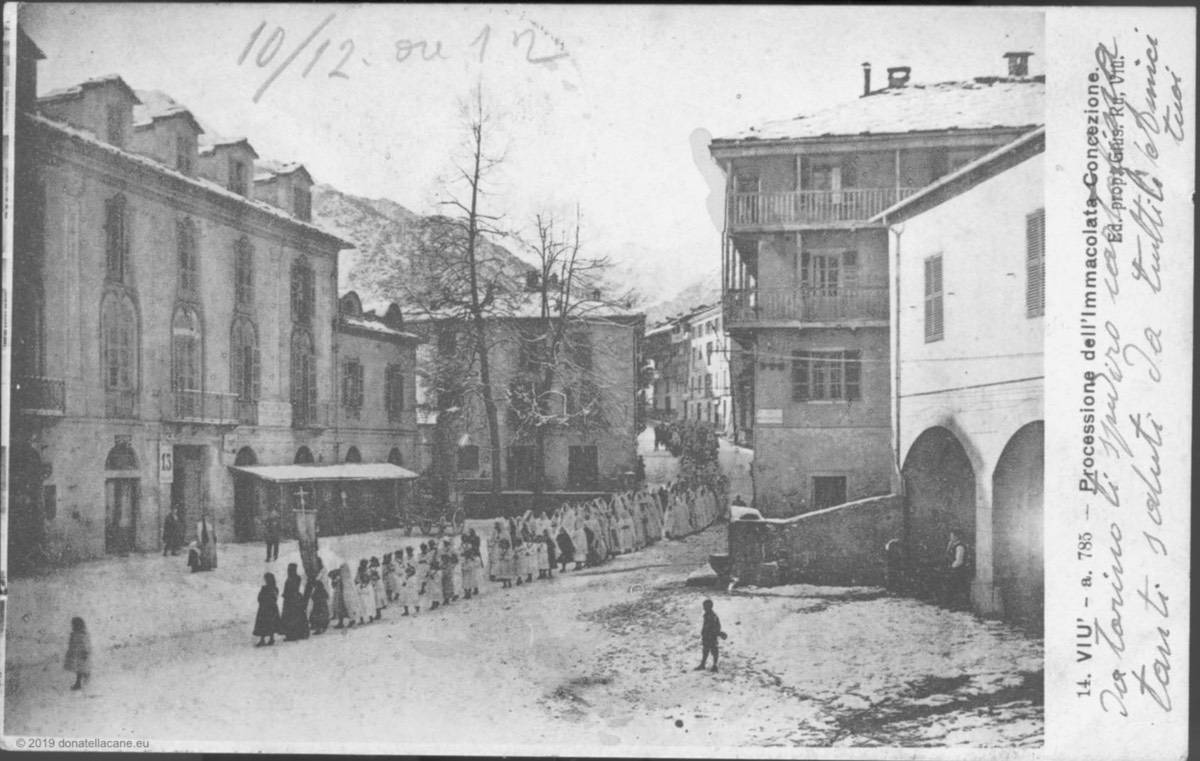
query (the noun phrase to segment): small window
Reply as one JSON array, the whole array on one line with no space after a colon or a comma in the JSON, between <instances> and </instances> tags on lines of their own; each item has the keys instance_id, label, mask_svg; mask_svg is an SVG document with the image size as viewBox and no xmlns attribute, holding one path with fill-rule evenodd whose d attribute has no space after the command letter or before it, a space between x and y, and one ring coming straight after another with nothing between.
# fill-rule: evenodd
<instances>
[{"instance_id":1,"label":"small window","mask_svg":"<svg viewBox=\"0 0 1200 761\"><path fill-rule=\"evenodd\" d=\"M802 351L793 353L792 374L792 400L797 402L818 401L856 401L861 399L861 353L857 350L834 350L830 351Z\"/></svg>"},{"instance_id":2,"label":"small window","mask_svg":"<svg viewBox=\"0 0 1200 761\"><path fill-rule=\"evenodd\" d=\"M818 510L846 503L846 476L813 476L813 509Z\"/></svg>"},{"instance_id":3,"label":"small window","mask_svg":"<svg viewBox=\"0 0 1200 761\"><path fill-rule=\"evenodd\" d=\"M924 260L924 333L926 343L942 340L944 336L943 309L943 282L942 257L940 254Z\"/></svg>"},{"instance_id":4,"label":"small window","mask_svg":"<svg viewBox=\"0 0 1200 761\"><path fill-rule=\"evenodd\" d=\"M247 308L253 305L255 284L254 279L254 249L247 237L243 236L235 244L235 305L239 308Z\"/></svg>"},{"instance_id":5,"label":"small window","mask_svg":"<svg viewBox=\"0 0 1200 761\"><path fill-rule=\"evenodd\" d=\"M475 471L479 469L479 447L475 445L465 445L458 448L457 455L457 466L459 471Z\"/></svg>"},{"instance_id":6,"label":"small window","mask_svg":"<svg viewBox=\"0 0 1200 761\"><path fill-rule=\"evenodd\" d=\"M190 175L193 170L193 149L191 141L185 136L180 135L176 137L176 169L185 174Z\"/></svg>"},{"instance_id":7,"label":"small window","mask_svg":"<svg viewBox=\"0 0 1200 761\"><path fill-rule=\"evenodd\" d=\"M313 271L306 259L302 258L292 266L291 277L291 306L293 321L299 323L309 323L313 315L315 299L315 280Z\"/></svg>"},{"instance_id":8,"label":"small window","mask_svg":"<svg viewBox=\"0 0 1200 761\"><path fill-rule=\"evenodd\" d=\"M1026 216L1026 241L1027 245L1026 258L1026 311L1027 317L1043 316L1045 312L1045 218L1044 209L1040 209Z\"/></svg>"},{"instance_id":9,"label":"small window","mask_svg":"<svg viewBox=\"0 0 1200 761\"><path fill-rule=\"evenodd\" d=\"M106 276L109 281L119 283L126 283L127 265L129 249L129 241L126 199L123 195L118 194L106 200L105 205L106 267Z\"/></svg>"},{"instance_id":10,"label":"small window","mask_svg":"<svg viewBox=\"0 0 1200 761\"><path fill-rule=\"evenodd\" d=\"M195 224L189 219L181 219L177 223L178 281L179 293L184 296L194 296L198 289L198 268L197 237Z\"/></svg>"},{"instance_id":11,"label":"small window","mask_svg":"<svg viewBox=\"0 0 1200 761\"><path fill-rule=\"evenodd\" d=\"M229 189L236 193L244 196L248 195L248 169L245 162L238 160L231 160L230 167Z\"/></svg>"},{"instance_id":12,"label":"small window","mask_svg":"<svg viewBox=\"0 0 1200 761\"><path fill-rule=\"evenodd\" d=\"M106 107L106 122L107 142L117 147L124 147L125 139L124 119L123 110L119 105L111 104Z\"/></svg>"},{"instance_id":13,"label":"small window","mask_svg":"<svg viewBox=\"0 0 1200 761\"><path fill-rule=\"evenodd\" d=\"M403 367L397 364L391 364L386 367L384 388L385 398L385 405L388 415L389 422L397 422L402 420L405 407L404 393L405 389Z\"/></svg>"},{"instance_id":14,"label":"small window","mask_svg":"<svg viewBox=\"0 0 1200 761\"><path fill-rule=\"evenodd\" d=\"M293 196L293 212L296 217L304 221L309 221L311 218L311 190L307 187L298 185L294 187Z\"/></svg>"},{"instance_id":15,"label":"small window","mask_svg":"<svg viewBox=\"0 0 1200 761\"><path fill-rule=\"evenodd\" d=\"M363 365L356 359L348 359L343 362L342 385L342 397L343 407L357 416L363 404Z\"/></svg>"}]
</instances>

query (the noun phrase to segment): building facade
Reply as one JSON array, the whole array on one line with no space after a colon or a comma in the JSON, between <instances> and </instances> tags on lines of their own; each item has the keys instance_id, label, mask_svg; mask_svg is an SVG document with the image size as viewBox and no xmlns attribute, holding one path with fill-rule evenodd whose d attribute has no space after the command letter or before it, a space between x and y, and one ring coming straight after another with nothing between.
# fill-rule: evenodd
<instances>
[{"instance_id":1,"label":"building facade","mask_svg":"<svg viewBox=\"0 0 1200 761\"><path fill-rule=\"evenodd\" d=\"M210 519L220 542L257 536L268 496L288 508L292 494L266 488L234 470L235 466L339 462L342 455L338 411L338 344L366 341L357 326L344 324L335 333L337 254L352 245L310 224L303 200L312 182L305 171L265 172L255 178L253 149L246 140L209 142L202 150L202 128L187 109L159 93L136 93L119 77L110 75L33 100L37 82L23 90L16 128L15 230L10 542L14 561L68 561L160 548L163 520L175 510L191 540L203 515ZM21 65L32 71L39 54L22 34ZM411 449L412 421L400 422L395 446ZM389 450L363 436L364 444L383 459ZM410 346L397 358L411 378ZM260 181L278 192L260 197ZM371 340L394 347L394 336Z\"/></svg>"},{"instance_id":2,"label":"building facade","mask_svg":"<svg viewBox=\"0 0 1200 761\"><path fill-rule=\"evenodd\" d=\"M754 445L754 504L768 517L785 517L893 491L899 479L892 460L888 233L877 214L1042 122L1043 78L1028 76L1024 60L1006 76L930 85L911 84L907 67L889 68L887 87L872 90L867 67L863 94L857 100L803 117L768 124L711 143L709 150L726 175L726 220L722 267L725 326L729 333L735 438Z\"/></svg>"},{"instance_id":3,"label":"building facade","mask_svg":"<svg viewBox=\"0 0 1200 761\"><path fill-rule=\"evenodd\" d=\"M723 327L724 314L721 303L696 308L689 316L687 322L690 339L689 354L688 392L683 418L710 424L716 432L723 434L728 433L731 425L731 402L728 351L728 340Z\"/></svg>"},{"instance_id":4,"label":"building facade","mask_svg":"<svg viewBox=\"0 0 1200 761\"><path fill-rule=\"evenodd\" d=\"M960 170L880 215L891 228L891 258L896 272L892 337L898 364L895 370L896 463L902 468L908 542L915 558L938 559L945 551L948 529L959 528L973 547L975 574L972 597L979 611L1041 627L1043 604L1043 484L1045 256L1044 129L1037 129Z\"/></svg>"}]
</instances>

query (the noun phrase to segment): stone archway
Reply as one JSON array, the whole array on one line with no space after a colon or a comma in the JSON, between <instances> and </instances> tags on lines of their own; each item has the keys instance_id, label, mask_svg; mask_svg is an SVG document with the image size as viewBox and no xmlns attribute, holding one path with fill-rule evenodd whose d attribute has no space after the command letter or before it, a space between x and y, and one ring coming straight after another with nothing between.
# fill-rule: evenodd
<instances>
[{"instance_id":1,"label":"stone archway","mask_svg":"<svg viewBox=\"0 0 1200 761\"><path fill-rule=\"evenodd\" d=\"M1005 618L1040 631L1043 625L1044 592L1043 522L1044 426L1041 420L1021 427L1010 439L997 462L993 479L993 579Z\"/></svg>"},{"instance_id":2,"label":"stone archway","mask_svg":"<svg viewBox=\"0 0 1200 761\"><path fill-rule=\"evenodd\" d=\"M126 443L118 443L108 453L105 464L107 475L105 482L106 515L105 526L105 550L107 554L127 555L137 548L137 536L140 504L140 478L138 458L131 446Z\"/></svg>"},{"instance_id":3,"label":"stone archway","mask_svg":"<svg viewBox=\"0 0 1200 761\"><path fill-rule=\"evenodd\" d=\"M233 476L235 536L235 540L241 542L254 540L257 514L257 499L255 479L249 475L235 471ZM234 462L235 467L257 465L257 458L252 448L246 446L239 449Z\"/></svg>"},{"instance_id":4,"label":"stone archway","mask_svg":"<svg viewBox=\"0 0 1200 761\"><path fill-rule=\"evenodd\" d=\"M311 450L306 446L300 446L297 451L294 458L294 464L313 464L315 461Z\"/></svg>"},{"instance_id":5,"label":"stone archway","mask_svg":"<svg viewBox=\"0 0 1200 761\"><path fill-rule=\"evenodd\" d=\"M973 546L975 534L975 479L974 470L963 446L951 431L942 427L931 427L918 436L910 448L902 470L905 484L906 543L914 566L930 571L942 563L950 529L957 528L966 542Z\"/></svg>"}]
</instances>

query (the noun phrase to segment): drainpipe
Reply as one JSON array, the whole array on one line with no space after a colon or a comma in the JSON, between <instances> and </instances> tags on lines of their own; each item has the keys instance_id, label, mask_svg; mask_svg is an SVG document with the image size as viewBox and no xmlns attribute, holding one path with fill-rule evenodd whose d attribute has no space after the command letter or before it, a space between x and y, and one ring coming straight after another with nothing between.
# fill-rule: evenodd
<instances>
[{"instance_id":1,"label":"drainpipe","mask_svg":"<svg viewBox=\"0 0 1200 761\"><path fill-rule=\"evenodd\" d=\"M891 360L893 371L893 380L892 387L894 419L894 466L902 502L903 540L905 548L909 547L910 527L908 497L902 466L901 439L901 331L901 281L900 272L902 235L904 231L904 224L898 225L889 225L889 231L895 235L895 246L891 264L894 284L894 300L892 314L892 322L894 337Z\"/></svg>"}]
</instances>

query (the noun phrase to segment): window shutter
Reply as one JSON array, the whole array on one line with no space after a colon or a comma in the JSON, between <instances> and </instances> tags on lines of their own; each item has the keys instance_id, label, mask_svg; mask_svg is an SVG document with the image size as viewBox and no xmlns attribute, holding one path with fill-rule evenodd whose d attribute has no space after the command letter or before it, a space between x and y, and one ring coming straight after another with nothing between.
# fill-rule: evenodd
<instances>
[{"instance_id":1,"label":"window shutter","mask_svg":"<svg viewBox=\"0 0 1200 761\"><path fill-rule=\"evenodd\" d=\"M944 336L943 309L942 256L938 255L925 260L925 338L927 342L939 340Z\"/></svg>"},{"instance_id":2,"label":"window shutter","mask_svg":"<svg viewBox=\"0 0 1200 761\"><path fill-rule=\"evenodd\" d=\"M808 252L801 252L800 259L800 271L801 289L808 289L812 287L810 273L811 257Z\"/></svg>"},{"instance_id":3,"label":"window shutter","mask_svg":"<svg viewBox=\"0 0 1200 761\"><path fill-rule=\"evenodd\" d=\"M1039 209L1026 217L1026 242L1027 246L1026 259L1026 317L1042 316L1045 312L1045 209Z\"/></svg>"},{"instance_id":4,"label":"window shutter","mask_svg":"<svg viewBox=\"0 0 1200 761\"><path fill-rule=\"evenodd\" d=\"M845 399L849 401L856 401L861 399L861 353L857 349L843 352L845 393Z\"/></svg>"},{"instance_id":5,"label":"window shutter","mask_svg":"<svg viewBox=\"0 0 1200 761\"><path fill-rule=\"evenodd\" d=\"M792 401L809 401L810 395L809 358L807 352L794 352L792 370Z\"/></svg>"},{"instance_id":6,"label":"window shutter","mask_svg":"<svg viewBox=\"0 0 1200 761\"><path fill-rule=\"evenodd\" d=\"M305 268L305 272L304 283L305 287L304 298L305 303L304 314L304 319L310 319L313 315L315 311L315 276L313 270Z\"/></svg>"},{"instance_id":7,"label":"window shutter","mask_svg":"<svg viewBox=\"0 0 1200 761\"><path fill-rule=\"evenodd\" d=\"M858 272L857 251L847 251L842 254L841 262L842 268L843 287L851 289L857 288L858 283Z\"/></svg>"}]
</instances>

